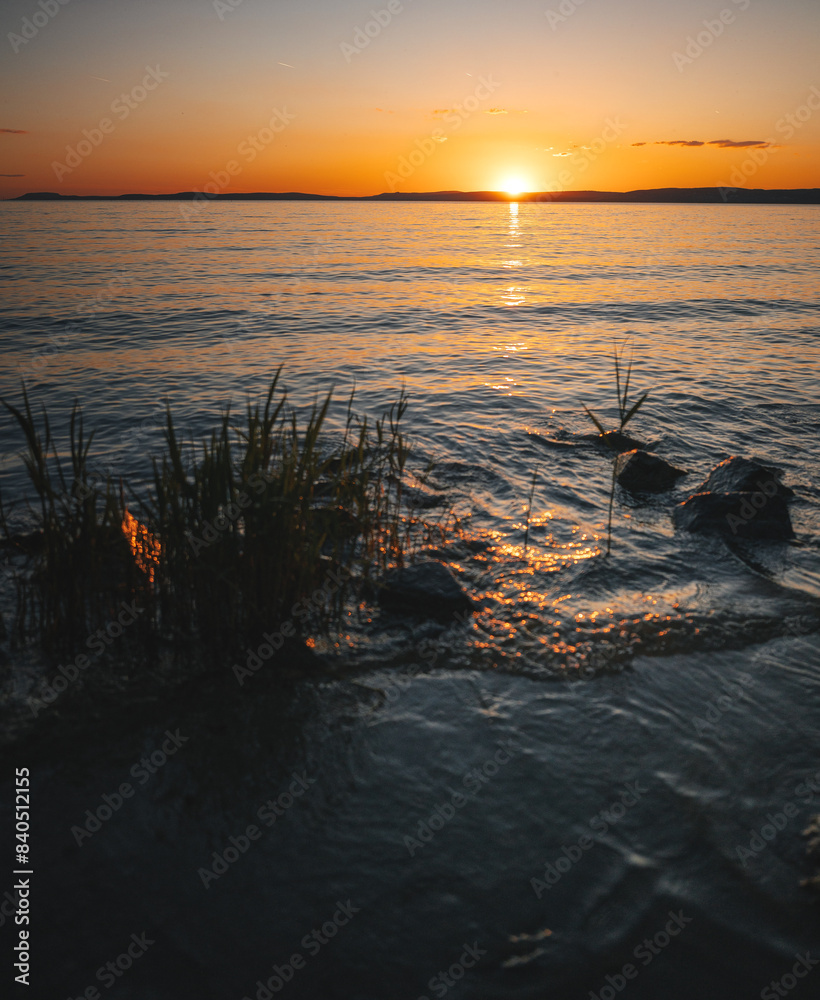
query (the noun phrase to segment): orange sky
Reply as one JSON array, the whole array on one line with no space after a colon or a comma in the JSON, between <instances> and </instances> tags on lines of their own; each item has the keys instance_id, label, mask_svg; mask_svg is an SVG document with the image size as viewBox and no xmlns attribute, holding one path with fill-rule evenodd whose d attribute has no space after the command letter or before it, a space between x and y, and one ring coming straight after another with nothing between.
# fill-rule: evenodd
<instances>
[{"instance_id":1,"label":"orange sky","mask_svg":"<svg viewBox=\"0 0 820 1000\"><path fill-rule=\"evenodd\" d=\"M1 17L4 40L0 197L45 190L69 194L213 190L371 194L391 190L491 189L560 190L687 186L820 187L820 80L816 41L820 34L820 5L814 0L618 0L508 0L380 0L340 4L325 0L171 0L65 0L7 0Z\"/></svg>"}]
</instances>

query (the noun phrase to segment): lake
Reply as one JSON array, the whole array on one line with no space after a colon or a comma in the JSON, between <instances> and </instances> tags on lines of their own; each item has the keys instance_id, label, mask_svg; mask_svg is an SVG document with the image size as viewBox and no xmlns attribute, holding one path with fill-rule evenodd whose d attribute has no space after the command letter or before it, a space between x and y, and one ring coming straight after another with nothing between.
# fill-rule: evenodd
<instances>
[{"instance_id":1,"label":"lake","mask_svg":"<svg viewBox=\"0 0 820 1000\"><path fill-rule=\"evenodd\" d=\"M480 607L468 622L434 622L360 609L338 641L316 645L326 669L293 685L285 702L268 669L241 688L208 676L182 691L45 731L19 724L28 697L55 664L10 652L0 700L13 740L6 755L32 768L37 866L40 974L54 992L78 997L137 934L154 942L102 995L123 998L318 997L363 1000L456 996L471 998L753 997L791 973L798 953L820 956L817 909L799 881L811 873L801 832L820 809L820 401L817 394L819 209L813 206L503 204L499 203L4 203L5 251L1 397L16 402L24 378L33 401L45 403L62 443L73 399L82 401L97 466L144 484L161 443L165 400L193 438L210 431L224 406L261 393L278 367L299 410L334 388L330 428L341 428L351 388L359 411L379 415L406 388L412 471L429 473L422 494L459 518L460 530L439 553ZM676 532L670 512L732 454L776 467L794 491L792 543L743 543ZM628 430L686 473L673 492L649 500L615 492L610 556L606 555L612 461L593 440L583 404L612 424L616 413L612 352L617 345L632 362L633 395L651 393ZM0 488L17 524L27 524L20 432L4 418ZM81 844L71 830L130 779L135 789ZM140 781L132 769L156 751L168 758ZM815 996L815 971L789 995ZM168 732L186 739L170 754Z\"/></svg>"}]
</instances>

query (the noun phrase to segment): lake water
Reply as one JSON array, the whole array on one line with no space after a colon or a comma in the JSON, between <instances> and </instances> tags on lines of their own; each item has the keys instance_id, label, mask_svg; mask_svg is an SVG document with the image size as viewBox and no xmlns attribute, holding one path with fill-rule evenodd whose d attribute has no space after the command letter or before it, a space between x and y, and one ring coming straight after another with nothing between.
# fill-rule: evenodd
<instances>
[{"instance_id":1,"label":"lake water","mask_svg":"<svg viewBox=\"0 0 820 1000\"><path fill-rule=\"evenodd\" d=\"M248 998L298 951L305 960L281 995L363 1000L444 996L438 973L459 964L466 943L484 952L474 967L453 971L448 995L470 998L636 998L753 997L791 971L798 951L820 955L820 920L799 880L810 873L800 833L820 804L820 717L818 636L820 521L817 271L820 231L817 207L306 203L104 204L3 204L7 240L0 396L17 400L21 376L63 434L72 400L79 397L95 437L94 461L141 483L159 446L165 398L195 437L209 430L224 405L261 391L280 364L293 401L302 408L334 386L336 427L354 384L359 410L378 414L406 387L413 470L435 463L427 489L443 495L461 519L463 535L440 553L482 608L470 623L445 626L370 613L324 653L335 673L298 685L287 707L265 675L227 697L210 683L53 740L21 737L40 801L40 851L52 906L39 931L56 961L48 985L74 997L143 929L156 942L106 996ZM793 490L794 543L743 545L676 533L669 513L725 458L736 453L778 467ZM615 493L611 556L604 556L612 461L591 441L582 402L614 421L612 350L617 343L634 356L633 387L652 394L629 430L690 475L651 504ZM81 848L70 828L128 778L129 768L178 727L190 740ZM245 830L267 799L288 792L294 771L316 781L207 889L197 871ZM8 420L2 423L4 503L25 494L19 436ZM38 668L11 660L1 697L10 718L36 684ZM360 910L324 945L302 941L349 899ZM789 995L816 996L818 971ZM528 544L524 546L528 499L536 472ZM671 911L683 921L680 933L666 933Z\"/></svg>"}]
</instances>

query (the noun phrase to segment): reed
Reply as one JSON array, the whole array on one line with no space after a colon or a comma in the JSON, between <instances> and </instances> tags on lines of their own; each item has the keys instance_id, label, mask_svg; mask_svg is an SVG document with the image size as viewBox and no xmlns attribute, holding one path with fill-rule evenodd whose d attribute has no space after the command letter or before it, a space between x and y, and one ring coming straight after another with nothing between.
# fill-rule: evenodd
<instances>
[{"instance_id":1,"label":"reed","mask_svg":"<svg viewBox=\"0 0 820 1000\"><path fill-rule=\"evenodd\" d=\"M325 429L331 393L300 421L280 387L280 368L262 401L248 403L239 422L226 408L215 431L198 445L183 446L169 407L166 411L165 451L154 459L151 484L137 492L107 475L102 480L90 475L89 456L93 435L86 436L81 408L75 403L70 420L70 468L65 470L56 449L46 411L36 418L24 386L22 407L3 403L21 430L26 444L24 459L35 496L36 545L25 571L19 575L15 630L18 638L37 634L48 647L74 647L109 619L125 598L145 609L134 632L148 642L161 638L192 641L220 656L291 618L294 604L322 589L326 598L315 602L311 624L326 627L339 621L346 603L372 574L403 562L424 533L423 521L406 513L401 499L410 448L399 426L408 404L404 392L382 417L373 421L355 414L351 392L342 440L332 441Z\"/></svg>"},{"instance_id":2,"label":"reed","mask_svg":"<svg viewBox=\"0 0 820 1000\"><path fill-rule=\"evenodd\" d=\"M619 418L619 426L615 429L615 433L623 433L624 429L629 422L637 413L649 396L648 392L641 395L633 405L629 406L629 392L633 358L630 358L622 378L622 364L621 353L624 349L623 345L620 349L616 347L613 353L614 363L616 395ZM603 424L586 405L582 403L583 408L601 435L606 435L613 432L607 432Z\"/></svg>"},{"instance_id":3,"label":"reed","mask_svg":"<svg viewBox=\"0 0 820 1000\"><path fill-rule=\"evenodd\" d=\"M641 408L649 396L649 392L643 393L635 402L630 405L629 393L633 359L631 355L624 372L622 356L624 345L619 349L616 345L613 352L616 396L619 421L618 427L607 431L602 423L583 402L584 410L598 431L601 441L618 452L636 447L636 443L623 436L624 429ZM607 523L607 542L605 556L611 555L612 539L612 527L616 481L616 465L613 461Z\"/></svg>"}]
</instances>

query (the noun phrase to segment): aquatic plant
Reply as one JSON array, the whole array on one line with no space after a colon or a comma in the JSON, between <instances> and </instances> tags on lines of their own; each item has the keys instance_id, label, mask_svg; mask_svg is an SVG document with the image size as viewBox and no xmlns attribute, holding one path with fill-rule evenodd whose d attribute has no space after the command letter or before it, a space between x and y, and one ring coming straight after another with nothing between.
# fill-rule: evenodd
<instances>
[{"instance_id":1,"label":"aquatic plant","mask_svg":"<svg viewBox=\"0 0 820 1000\"><path fill-rule=\"evenodd\" d=\"M342 440L331 440L325 429L331 393L300 421L280 387L280 368L261 403L248 401L243 421L235 422L228 407L210 438L186 448L180 440L170 409L166 408L165 451L153 460L153 482L139 492L90 471L89 456L93 435L85 436L82 410L75 402L70 421L70 469L63 469L45 409L37 420L24 385L22 407L3 402L26 439L25 465L37 499L30 508L37 529L27 537L28 563L17 577L16 636L38 635L48 647L73 647L114 616L123 599L133 600L142 611L134 632L146 639L194 639L219 654L292 618L292 607L309 597L310 623L337 621L347 600L372 573L402 562L424 530L420 519L404 511L401 493L410 449L399 425L408 404L403 392L383 416L373 421L353 413L354 394L350 395ZM5 544L14 543L5 524Z\"/></svg>"},{"instance_id":2,"label":"aquatic plant","mask_svg":"<svg viewBox=\"0 0 820 1000\"><path fill-rule=\"evenodd\" d=\"M616 395L620 423L615 433L623 433L625 426L637 413L649 396L649 392L645 392L633 405L629 406L629 391L632 367L634 358L630 357L624 376L622 389L621 367L622 363L620 354L624 349L623 345L620 349L616 347L613 352L616 387ZM583 402L583 408L601 435L607 435L608 433L602 423Z\"/></svg>"}]
</instances>

